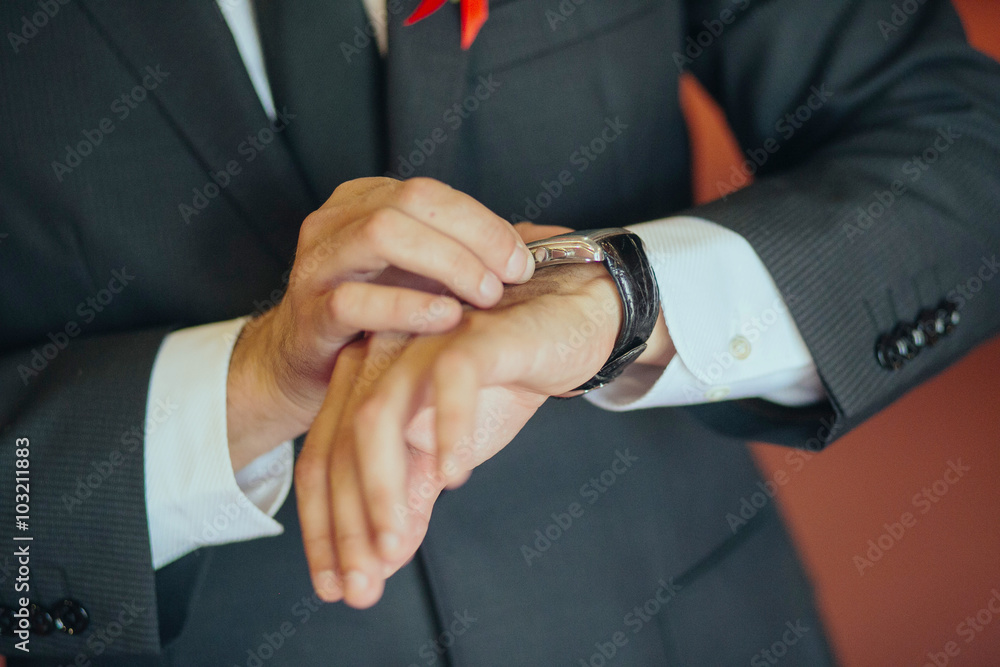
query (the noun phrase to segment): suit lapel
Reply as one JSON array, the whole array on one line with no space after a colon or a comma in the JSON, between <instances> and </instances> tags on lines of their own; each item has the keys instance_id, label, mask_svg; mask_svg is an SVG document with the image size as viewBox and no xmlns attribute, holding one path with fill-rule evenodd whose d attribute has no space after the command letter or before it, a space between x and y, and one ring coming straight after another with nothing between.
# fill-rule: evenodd
<instances>
[{"instance_id":1,"label":"suit lapel","mask_svg":"<svg viewBox=\"0 0 1000 667\"><path fill-rule=\"evenodd\" d=\"M256 229L272 253L284 263L290 255L295 237L278 223L299 218L314 208L291 156L283 141L270 138L269 122L250 81L231 34L215 3L210 0L147 0L137 3L108 0L79 0L92 22L116 49L124 63L140 81L148 67L159 68L171 77L150 93L206 170L206 181L235 162L241 169L220 192L234 204L248 223ZM259 137L259 151L248 140L252 137Z\"/></svg>"}]
</instances>

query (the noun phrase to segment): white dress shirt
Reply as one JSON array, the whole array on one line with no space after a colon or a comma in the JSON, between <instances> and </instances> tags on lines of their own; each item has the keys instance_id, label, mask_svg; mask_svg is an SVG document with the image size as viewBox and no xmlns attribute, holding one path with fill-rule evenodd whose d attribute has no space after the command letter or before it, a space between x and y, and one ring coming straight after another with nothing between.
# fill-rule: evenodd
<instances>
[{"instance_id":1,"label":"white dress shirt","mask_svg":"<svg viewBox=\"0 0 1000 667\"><path fill-rule=\"evenodd\" d=\"M644 242L659 285L666 324L677 353L665 370L634 365L612 385L586 395L596 405L611 410L630 410L757 396L786 405L809 404L825 396L813 361L772 278L749 244L741 236L712 222L692 217L672 217L631 226ZM288 441L234 474L229 456L226 420L226 381L232 349L245 318L176 331L165 338L152 369L148 405L169 399L179 406L158 428L149 431L144 444L147 506L153 565L157 569L200 547L276 535L283 527L272 518L288 496L293 474L293 449ZM250 0L217 0L265 112L273 119L275 111ZM385 0L363 0L383 55L387 49Z\"/></svg>"}]
</instances>

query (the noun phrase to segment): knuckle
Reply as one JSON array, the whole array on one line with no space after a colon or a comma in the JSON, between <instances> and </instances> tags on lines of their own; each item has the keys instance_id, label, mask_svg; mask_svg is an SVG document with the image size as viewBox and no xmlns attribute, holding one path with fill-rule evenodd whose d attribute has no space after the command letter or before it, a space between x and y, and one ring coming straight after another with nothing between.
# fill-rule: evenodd
<instances>
[{"instance_id":1,"label":"knuckle","mask_svg":"<svg viewBox=\"0 0 1000 667\"><path fill-rule=\"evenodd\" d=\"M396 212L389 208L380 208L371 214L365 224L363 231L365 238L370 245L376 248L389 248L398 234L399 219Z\"/></svg>"},{"instance_id":2,"label":"knuckle","mask_svg":"<svg viewBox=\"0 0 1000 667\"><path fill-rule=\"evenodd\" d=\"M438 181L424 177L418 177L406 181L400 186L397 198L400 204L407 207L421 207L427 205L435 193L441 185Z\"/></svg>"},{"instance_id":3,"label":"knuckle","mask_svg":"<svg viewBox=\"0 0 1000 667\"><path fill-rule=\"evenodd\" d=\"M385 408L385 401L379 394L376 394L364 400L358 408L355 417L355 430L358 435L369 430L377 424Z\"/></svg>"},{"instance_id":4,"label":"knuckle","mask_svg":"<svg viewBox=\"0 0 1000 667\"><path fill-rule=\"evenodd\" d=\"M410 314L422 312L421 306L426 297L420 296L414 297L402 290L393 290L389 296L386 313L388 319L394 322L404 322Z\"/></svg>"},{"instance_id":5,"label":"knuckle","mask_svg":"<svg viewBox=\"0 0 1000 667\"><path fill-rule=\"evenodd\" d=\"M327 299L327 304L328 314L333 321L340 322L349 322L354 320L358 306L357 292L358 293L357 285L353 283L342 283L331 290Z\"/></svg>"},{"instance_id":6,"label":"knuckle","mask_svg":"<svg viewBox=\"0 0 1000 667\"><path fill-rule=\"evenodd\" d=\"M355 531L338 530L336 536L336 543L340 554L342 558L348 557L352 554L367 551L368 541L368 535L361 531L353 530ZM344 562L345 570L348 563Z\"/></svg>"},{"instance_id":7,"label":"knuckle","mask_svg":"<svg viewBox=\"0 0 1000 667\"><path fill-rule=\"evenodd\" d=\"M355 195L356 186L354 181L345 181L336 186L328 198L324 203L324 206L328 206L335 205L339 202L348 200Z\"/></svg>"},{"instance_id":8,"label":"knuckle","mask_svg":"<svg viewBox=\"0 0 1000 667\"><path fill-rule=\"evenodd\" d=\"M478 261L474 261L466 251L457 247L453 247L444 252L440 264L446 275L453 276L457 284L461 284L473 288L477 287L483 276L483 270Z\"/></svg>"},{"instance_id":9,"label":"knuckle","mask_svg":"<svg viewBox=\"0 0 1000 667\"><path fill-rule=\"evenodd\" d=\"M326 221L326 213L323 209L319 209L306 216L300 227L300 245L305 241L309 241L316 237L325 225Z\"/></svg>"}]
</instances>

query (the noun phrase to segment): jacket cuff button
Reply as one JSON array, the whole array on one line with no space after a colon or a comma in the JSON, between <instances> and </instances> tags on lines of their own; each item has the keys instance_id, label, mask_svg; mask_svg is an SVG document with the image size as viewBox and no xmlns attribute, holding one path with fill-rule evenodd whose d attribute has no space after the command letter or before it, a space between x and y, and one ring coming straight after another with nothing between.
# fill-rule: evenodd
<instances>
[{"instance_id":1,"label":"jacket cuff button","mask_svg":"<svg viewBox=\"0 0 1000 667\"><path fill-rule=\"evenodd\" d=\"M33 634L41 636L49 635L54 629L54 622L51 614L43 607L32 602L29 606L29 615L30 629Z\"/></svg>"},{"instance_id":2,"label":"jacket cuff button","mask_svg":"<svg viewBox=\"0 0 1000 667\"><path fill-rule=\"evenodd\" d=\"M879 364L885 369L895 371L902 368L906 360L904 354L908 349L908 344L892 334L886 334L879 339L876 346L876 356Z\"/></svg>"},{"instance_id":3,"label":"jacket cuff button","mask_svg":"<svg viewBox=\"0 0 1000 667\"><path fill-rule=\"evenodd\" d=\"M70 599L64 599L53 606L52 611L54 619L55 627L66 634L73 635L82 633L89 626L89 614L85 608L77 601Z\"/></svg>"}]
</instances>

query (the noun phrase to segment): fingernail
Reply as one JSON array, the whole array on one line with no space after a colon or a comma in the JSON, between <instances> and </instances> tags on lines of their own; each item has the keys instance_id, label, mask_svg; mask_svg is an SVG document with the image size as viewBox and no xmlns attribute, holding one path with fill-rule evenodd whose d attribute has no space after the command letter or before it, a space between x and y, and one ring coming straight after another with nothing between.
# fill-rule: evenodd
<instances>
[{"instance_id":1,"label":"fingernail","mask_svg":"<svg viewBox=\"0 0 1000 667\"><path fill-rule=\"evenodd\" d=\"M496 301L502 296L503 290L503 286L499 279L492 273L487 273L484 276L479 287L480 294L485 300L492 301Z\"/></svg>"},{"instance_id":2,"label":"fingernail","mask_svg":"<svg viewBox=\"0 0 1000 667\"><path fill-rule=\"evenodd\" d=\"M345 574L344 578L345 586L345 593L351 596L355 596L364 592L368 585L368 577L362 572L355 570L351 570Z\"/></svg>"},{"instance_id":3,"label":"fingernail","mask_svg":"<svg viewBox=\"0 0 1000 667\"><path fill-rule=\"evenodd\" d=\"M534 257L530 250L529 251L525 245L522 249L526 259L523 271L520 277L520 283L527 282L532 277L535 264Z\"/></svg>"},{"instance_id":4,"label":"fingernail","mask_svg":"<svg viewBox=\"0 0 1000 667\"><path fill-rule=\"evenodd\" d=\"M511 255L505 267L505 276L510 281L514 281L523 280L526 270L529 257L526 253L524 247L519 245Z\"/></svg>"},{"instance_id":5,"label":"fingernail","mask_svg":"<svg viewBox=\"0 0 1000 667\"><path fill-rule=\"evenodd\" d=\"M314 584L320 597L328 601L332 601L338 598L341 591L334 571L321 571L315 577Z\"/></svg>"},{"instance_id":6,"label":"fingernail","mask_svg":"<svg viewBox=\"0 0 1000 667\"><path fill-rule=\"evenodd\" d=\"M386 531L387 532L381 532L378 538L379 549L383 557L393 557L400 545L400 538L394 533Z\"/></svg>"}]
</instances>

